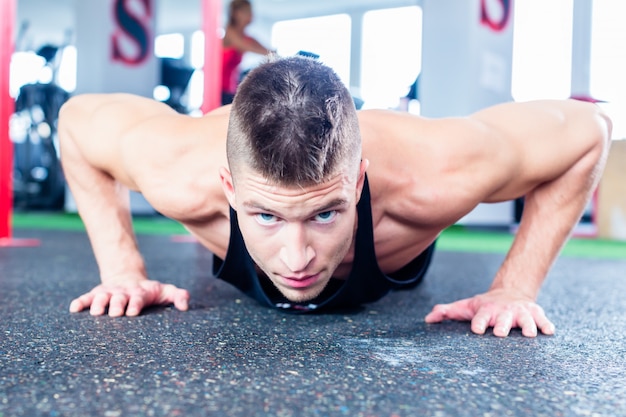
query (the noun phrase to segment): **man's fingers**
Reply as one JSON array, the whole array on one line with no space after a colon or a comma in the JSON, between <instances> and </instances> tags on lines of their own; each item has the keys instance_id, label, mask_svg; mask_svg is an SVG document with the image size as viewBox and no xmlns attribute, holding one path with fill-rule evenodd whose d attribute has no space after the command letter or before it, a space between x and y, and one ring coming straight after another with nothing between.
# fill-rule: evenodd
<instances>
[{"instance_id":1,"label":"man's fingers","mask_svg":"<svg viewBox=\"0 0 626 417\"><path fill-rule=\"evenodd\" d=\"M425 323L435 323L447 320L452 320L467 321L471 320L474 315L474 313L470 306L468 298L467 300L462 300L448 304L441 304L435 305L430 313L425 318Z\"/></svg>"},{"instance_id":2,"label":"man's fingers","mask_svg":"<svg viewBox=\"0 0 626 417\"><path fill-rule=\"evenodd\" d=\"M106 307L108 306L111 295L107 293L98 293L94 295L93 300L91 304L90 310L90 314L96 316L104 314Z\"/></svg>"},{"instance_id":3,"label":"man's fingers","mask_svg":"<svg viewBox=\"0 0 626 417\"><path fill-rule=\"evenodd\" d=\"M156 281L142 281L121 285L113 285L103 284L96 287L92 291L77 298L70 303L70 312L78 312L88 308L91 314L96 316L104 314L107 310L110 317L129 316L137 316L147 305L156 305L173 304L178 309L182 311L188 310L189 292L170 284L162 284Z\"/></svg>"},{"instance_id":4,"label":"man's fingers","mask_svg":"<svg viewBox=\"0 0 626 417\"><path fill-rule=\"evenodd\" d=\"M189 292L186 290L178 288L171 284L167 284L163 286L158 302L158 304L173 304L178 309L184 311L188 309Z\"/></svg>"},{"instance_id":5,"label":"man's fingers","mask_svg":"<svg viewBox=\"0 0 626 417\"><path fill-rule=\"evenodd\" d=\"M537 333L537 325L533 317L527 312L519 312L515 314L511 310L502 312L495 317L495 321L491 324L492 318L491 313L481 310L472 321L472 331L477 334L484 334L488 327L493 327L493 334L498 337L507 337L513 327L517 327L521 329L524 336L529 337L536 337Z\"/></svg>"},{"instance_id":6,"label":"man's fingers","mask_svg":"<svg viewBox=\"0 0 626 417\"><path fill-rule=\"evenodd\" d=\"M543 309L539 305L535 305L531 312L533 320L536 324L537 328L545 335L553 335L555 331L555 327L553 323L547 318Z\"/></svg>"},{"instance_id":7,"label":"man's fingers","mask_svg":"<svg viewBox=\"0 0 626 417\"><path fill-rule=\"evenodd\" d=\"M426 315L425 319L424 319L426 323L437 323L442 321L447 318L446 312L447 310L446 305L437 304L439 305L435 305L430 313Z\"/></svg>"},{"instance_id":8,"label":"man's fingers","mask_svg":"<svg viewBox=\"0 0 626 417\"><path fill-rule=\"evenodd\" d=\"M511 294L503 291L494 290L484 294L480 294L474 297L447 304L441 304L434 306L432 310L425 318L425 323L434 323L449 320L471 321L471 332L481 335L485 334L488 328L493 327L493 334L498 337L507 337L513 328L520 328L524 337L536 337L539 330L544 334L549 335L554 334L555 327L547 318L542 308L534 302L515 293Z\"/></svg>"},{"instance_id":9,"label":"man's fingers","mask_svg":"<svg viewBox=\"0 0 626 417\"><path fill-rule=\"evenodd\" d=\"M94 297L94 295L90 292L79 297L75 299L71 302L69 307L70 313L76 313L81 311L90 306Z\"/></svg>"},{"instance_id":10,"label":"man's fingers","mask_svg":"<svg viewBox=\"0 0 626 417\"><path fill-rule=\"evenodd\" d=\"M524 311L519 314L517 321L518 327L520 327L524 336L529 337L537 337L537 325L534 319L530 313Z\"/></svg>"},{"instance_id":11,"label":"man's fingers","mask_svg":"<svg viewBox=\"0 0 626 417\"><path fill-rule=\"evenodd\" d=\"M83 306L80 300L78 299L74 299L70 304L69 309L70 313L76 313L82 311L83 307Z\"/></svg>"},{"instance_id":12,"label":"man's fingers","mask_svg":"<svg viewBox=\"0 0 626 417\"><path fill-rule=\"evenodd\" d=\"M555 327L553 323L546 317L542 309L538 309L540 310L534 314L533 320L536 324L537 328L540 329L543 334L548 335L553 335L555 331Z\"/></svg>"},{"instance_id":13,"label":"man's fingers","mask_svg":"<svg viewBox=\"0 0 626 417\"><path fill-rule=\"evenodd\" d=\"M128 301L128 306L126 309L126 316L137 316L146 305L151 304L163 305L168 304L173 304L178 309L185 312L188 308L189 292L186 290L177 288L176 286L169 284L164 284L158 290L159 292L155 300L151 299L152 296L144 292L132 295Z\"/></svg>"},{"instance_id":14,"label":"man's fingers","mask_svg":"<svg viewBox=\"0 0 626 417\"><path fill-rule=\"evenodd\" d=\"M187 290L179 290L179 292L174 302L174 306L179 310L182 311L186 311L188 310L189 294Z\"/></svg>"},{"instance_id":15,"label":"man's fingers","mask_svg":"<svg viewBox=\"0 0 626 417\"><path fill-rule=\"evenodd\" d=\"M484 334L489 326L490 326L491 318L492 317L490 312L484 309L480 309L471 321L471 328L472 332L480 335Z\"/></svg>"},{"instance_id":16,"label":"man's fingers","mask_svg":"<svg viewBox=\"0 0 626 417\"><path fill-rule=\"evenodd\" d=\"M118 317L124 315L129 298L126 294L120 293L116 293L111 296L109 303L109 317Z\"/></svg>"},{"instance_id":17,"label":"man's fingers","mask_svg":"<svg viewBox=\"0 0 626 417\"><path fill-rule=\"evenodd\" d=\"M504 311L497 316L496 321L494 325L493 334L498 337L506 337L509 335L510 331L513 326L514 316L511 311Z\"/></svg>"},{"instance_id":18,"label":"man's fingers","mask_svg":"<svg viewBox=\"0 0 626 417\"><path fill-rule=\"evenodd\" d=\"M126 316L138 316L145 305L145 299L140 295L134 295L129 298L128 303L126 310Z\"/></svg>"},{"instance_id":19,"label":"man's fingers","mask_svg":"<svg viewBox=\"0 0 626 417\"><path fill-rule=\"evenodd\" d=\"M546 323L545 323L540 326L539 327L542 333L546 335L553 335L555 332L555 325L546 319Z\"/></svg>"}]
</instances>

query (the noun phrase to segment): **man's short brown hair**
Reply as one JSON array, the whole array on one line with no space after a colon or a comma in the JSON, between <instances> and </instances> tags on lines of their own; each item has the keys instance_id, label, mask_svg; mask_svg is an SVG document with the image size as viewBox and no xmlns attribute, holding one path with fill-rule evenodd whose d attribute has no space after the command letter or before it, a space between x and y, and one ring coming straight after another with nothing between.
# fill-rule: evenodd
<instances>
[{"instance_id":1,"label":"man's short brown hair","mask_svg":"<svg viewBox=\"0 0 626 417\"><path fill-rule=\"evenodd\" d=\"M356 111L353 100L348 90L333 70L313 58L301 57L278 58L273 57L250 72L239 87L231 111L227 143L227 152L230 169L235 177L239 164L244 164L277 185L288 186L308 186L322 182L345 167L354 168L356 176L361 155L361 142Z\"/></svg>"}]
</instances>

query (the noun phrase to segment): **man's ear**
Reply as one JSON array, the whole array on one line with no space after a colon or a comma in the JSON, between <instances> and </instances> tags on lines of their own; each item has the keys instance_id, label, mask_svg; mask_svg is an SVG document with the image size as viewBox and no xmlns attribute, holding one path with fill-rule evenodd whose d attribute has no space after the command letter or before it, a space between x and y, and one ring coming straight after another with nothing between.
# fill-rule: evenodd
<instances>
[{"instance_id":1,"label":"man's ear","mask_svg":"<svg viewBox=\"0 0 626 417\"><path fill-rule=\"evenodd\" d=\"M220 167L219 171L220 179L223 191L228 201L230 206L236 209L236 201L235 194L234 185L231 172L225 167Z\"/></svg>"},{"instance_id":2,"label":"man's ear","mask_svg":"<svg viewBox=\"0 0 626 417\"><path fill-rule=\"evenodd\" d=\"M356 202L360 201L361 194L364 186L365 178L366 171L369 165L369 160L365 159L362 159L360 165L359 169L359 173L357 181L356 192L357 190L357 195Z\"/></svg>"}]
</instances>

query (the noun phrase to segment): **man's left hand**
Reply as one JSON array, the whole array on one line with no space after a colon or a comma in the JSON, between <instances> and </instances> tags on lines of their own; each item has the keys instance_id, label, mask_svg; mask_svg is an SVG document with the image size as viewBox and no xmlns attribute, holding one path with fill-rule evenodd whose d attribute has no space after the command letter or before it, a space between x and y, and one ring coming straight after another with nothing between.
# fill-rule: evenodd
<instances>
[{"instance_id":1,"label":"man's left hand","mask_svg":"<svg viewBox=\"0 0 626 417\"><path fill-rule=\"evenodd\" d=\"M436 305L433 309L425 318L426 323L436 323L448 320L471 321L471 331L477 334L484 334L488 327L493 327L493 335L500 337L508 336L512 328L521 328L523 335L527 337L537 337L538 328L543 334L550 335L554 334L555 328L554 324L547 319L543 309L530 298L512 290L494 289L482 294L452 303Z\"/></svg>"}]
</instances>

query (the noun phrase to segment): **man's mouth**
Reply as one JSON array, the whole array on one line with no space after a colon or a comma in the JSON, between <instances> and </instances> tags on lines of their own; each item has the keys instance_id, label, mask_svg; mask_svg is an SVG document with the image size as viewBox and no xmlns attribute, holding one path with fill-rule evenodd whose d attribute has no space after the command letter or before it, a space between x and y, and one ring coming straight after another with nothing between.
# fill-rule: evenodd
<instances>
[{"instance_id":1,"label":"man's mouth","mask_svg":"<svg viewBox=\"0 0 626 417\"><path fill-rule=\"evenodd\" d=\"M314 275L301 276L285 276L281 275L280 277L284 285L288 287L295 288L306 288L311 286L319 279L319 273Z\"/></svg>"}]
</instances>

